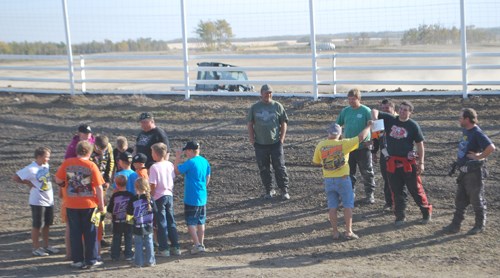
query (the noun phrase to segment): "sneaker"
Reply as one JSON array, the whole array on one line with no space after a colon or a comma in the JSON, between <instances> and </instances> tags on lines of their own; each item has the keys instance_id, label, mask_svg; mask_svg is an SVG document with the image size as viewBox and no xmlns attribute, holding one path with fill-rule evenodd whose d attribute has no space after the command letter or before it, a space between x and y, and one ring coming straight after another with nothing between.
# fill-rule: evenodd
<instances>
[{"instance_id":1,"label":"sneaker","mask_svg":"<svg viewBox=\"0 0 500 278\"><path fill-rule=\"evenodd\" d=\"M444 233L449 234L455 234L459 232L460 232L460 226L456 225L452 223L452 224L449 225L443 228Z\"/></svg>"},{"instance_id":2,"label":"sneaker","mask_svg":"<svg viewBox=\"0 0 500 278\"><path fill-rule=\"evenodd\" d=\"M125 257L125 260L128 261L132 261L134 258L134 256L129 256L131 257Z\"/></svg>"},{"instance_id":3,"label":"sneaker","mask_svg":"<svg viewBox=\"0 0 500 278\"><path fill-rule=\"evenodd\" d=\"M85 264L84 262L83 262L74 262L69 265L73 268L81 268L86 265Z\"/></svg>"},{"instance_id":4,"label":"sneaker","mask_svg":"<svg viewBox=\"0 0 500 278\"><path fill-rule=\"evenodd\" d=\"M268 192L266 192L265 196L264 194L264 199L271 199L276 195L276 191L274 189Z\"/></svg>"},{"instance_id":5,"label":"sneaker","mask_svg":"<svg viewBox=\"0 0 500 278\"><path fill-rule=\"evenodd\" d=\"M194 255L195 254L201 253L205 252L205 247L203 245L199 244L200 245L193 245L193 246L190 251L190 253Z\"/></svg>"},{"instance_id":6,"label":"sneaker","mask_svg":"<svg viewBox=\"0 0 500 278\"><path fill-rule=\"evenodd\" d=\"M366 204L374 204L375 202L375 198L373 193L369 194L367 194L369 195L365 197L364 202Z\"/></svg>"},{"instance_id":7,"label":"sneaker","mask_svg":"<svg viewBox=\"0 0 500 278\"><path fill-rule=\"evenodd\" d=\"M392 205L389 204L385 204L383 208L383 211L386 212L392 212Z\"/></svg>"},{"instance_id":8,"label":"sneaker","mask_svg":"<svg viewBox=\"0 0 500 278\"><path fill-rule=\"evenodd\" d=\"M482 233L484 231L484 227L474 226L472 229L467 232L467 235L475 235L479 233Z\"/></svg>"},{"instance_id":9,"label":"sneaker","mask_svg":"<svg viewBox=\"0 0 500 278\"><path fill-rule=\"evenodd\" d=\"M180 256L182 253L180 249L180 247L174 247L171 253L172 255L176 256Z\"/></svg>"},{"instance_id":10,"label":"sneaker","mask_svg":"<svg viewBox=\"0 0 500 278\"><path fill-rule=\"evenodd\" d=\"M405 218L401 219L395 221L395 226L400 227L404 225L406 220Z\"/></svg>"},{"instance_id":11,"label":"sneaker","mask_svg":"<svg viewBox=\"0 0 500 278\"><path fill-rule=\"evenodd\" d=\"M45 246L44 250L51 255L53 254L57 254L61 251L60 250L54 247L50 246L46 247Z\"/></svg>"},{"instance_id":12,"label":"sneaker","mask_svg":"<svg viewBox=\"0 0 500 278\"><path fill-rule=\"evenodd\" d=\"M89 269L99 267L103 265L104 263L101 261L96 261L95 263L90 265L85 265L85 264L80 268L83 269Z\"/></svg>"},{"instance_id":13,"label":"sneaker","mask_svg":"<svg viewBox=\"0 0 500 278\"><path fill-rule=\"evenodd\" d=\"M282 196L282 200L290 200L290 196L289 193L284 193Z\"/></svg>"},{"instance_id":14,"label":"sneaker","mask_svg":"<svg viewBox=\"0 0 500 278\"><path fill-rule=\"evenodd\" d=\"M170 250L168 249L162 251L158 251L157 255L160 257L169 257L170 255Z\"/></svg>"},{"instance_id":15,"label":"sneaker","mask_svg":"<svg viewBox=\"0 0 500 278\"><path fill-rule=\"evenodd\" d=\"M41 247L35 250L33 250L32 254L35 256L49 256L49 253L45 251L45 249Z\"/></svg>"}]
</instances>

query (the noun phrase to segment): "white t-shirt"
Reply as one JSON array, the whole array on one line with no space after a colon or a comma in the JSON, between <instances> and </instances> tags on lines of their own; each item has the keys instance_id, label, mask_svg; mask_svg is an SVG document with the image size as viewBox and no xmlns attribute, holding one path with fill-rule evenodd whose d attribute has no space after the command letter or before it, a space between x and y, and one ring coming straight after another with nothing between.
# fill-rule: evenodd
<instances>
[{"instance_id":1,"label":"white t-shirt","mask_svg":"<svg viewBox=\"0 0 500 278\"><path fill-rule=\"evenodd\" d=\"M152 165L149 171L149 183L155 184L155 190L153 198L155 201L163 196L173 196L174 180L175 177L174 166L170 161L166 161L157 162Z\"/></svg>"},{"instance_id":2,"label":"white t-shirt","mask_svg":"<svg viewBox=\"0 0 500 278\"><path fill-rule=\"evenodd\" d=\"M32 163L20 170L16 173L21 180L28 180L35 186L30 189L29 203L30 205L43 206L47 207L54 205L53 192L52 184L49 169L49 164L39 165L34 161Z\"/></svg>"}]
</instances>

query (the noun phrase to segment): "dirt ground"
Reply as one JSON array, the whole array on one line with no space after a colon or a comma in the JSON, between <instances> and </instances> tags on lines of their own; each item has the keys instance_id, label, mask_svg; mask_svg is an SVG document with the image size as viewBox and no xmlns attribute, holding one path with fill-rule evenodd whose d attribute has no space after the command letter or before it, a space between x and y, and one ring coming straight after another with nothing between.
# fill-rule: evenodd
<instances>
[{"instance_id":1,"label":"dirt ground","mask_svg":"<svg viewBox=\"0 0 500 278\"><path fill-rule=\"evenodd\" d=\"M461 107L472 107L478 110L482 127L498 146L500 127L500 97L472 97L467 100L455 97L411 98L417 108L413 116L420 124L426 138L426 172L423 177L424 185L434 209L433 221L428 225L419 225L420 213L413 201L409 201L407 225L395 228L393 214L382 212L383 200L380 175L377 170L377 203L373 205L357 205L354 211L354 229L361 239L354 241L333 241L327 216L326 201L322 186L321 170L310 165L315 145L325 137L325 128L347 104L346 99L322 99L318 101L296 98L279 98L287 110L290 119L285 151L291 186L291 201L261 199L263 192L252 147L248 142L245 117L248 108L257 98L194 97L188 101L179 96L73 96L16 94L2 93L0 99L0 211L0 277L77 277L129 277L148 276L177 277L365 277L497 277L500 270L500 196L498 151L489 160L490 177L486 182L486 198L488 202L488 222L486 232L476 236L466 236L465 232L473 226L473 212L468 210L461 234L445 235L440 230L450 222L454 208L455 178L446 176L449 164L454 158L460 133L457 118ZM55 172L63 159L65 148L79 123L89 123L96 133L108 135L113 143L118 135L125 135L132 144L140 128L135 119L141 111L152 111L156 116L157 124L166 130L174 148L179 148L192 137L202 142L202 153L212 164L212 178L209 187L208 220L205 245L208 251L205 255L189 255L190 242L183 217L183 185L181 179L176 180L175 195L176 215L183 254L179 257L158 258L156 268L130 268L127 262L111 262L108 248L103 251L104 267L85 271L71 269L63 254L40 258L31 256L31 215L28 205L28 189L12 182L10 178L17 170L31 162L34 148L40 144L52 147L51 172ZM60 201L56 200L56 222L51 231L51 244L64 251L64 228L59 219ZM367 98L362 102L373 108L381 99ZM106 239L111 240L109 224ZM364 197L358 185L358 197Z\"/></svg>"}]
</instances>

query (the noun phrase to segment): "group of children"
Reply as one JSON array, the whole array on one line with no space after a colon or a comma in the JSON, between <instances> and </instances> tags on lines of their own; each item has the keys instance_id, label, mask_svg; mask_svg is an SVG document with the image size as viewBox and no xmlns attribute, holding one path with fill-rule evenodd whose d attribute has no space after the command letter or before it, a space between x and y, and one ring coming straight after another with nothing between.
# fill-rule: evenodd
<instances>
[{"instance_id":1,"label":"group of children","mask_svg":"<svg viewBox=\"0 0 500 278\"><path fill-rule=\"evenodd\" d=\"M181 151L176 151L175 164L169 161L170 151L165 143L157 143L152 146L152 155L155 162L148 170L145 165L147 160L146 154L139 153L132 155L133 149L128 147L127 139L121 135L117 139L117 148L113 149L106 136L92 136L90 126L83 125L78 128L79 135L72 139L78 144L79 140L93 141L94 149L90 160L96 164L104 178L103 190L112 187L113 193L108 202L106 211L112 215L112 229L111 260L116 261L120 260L122 237L124 241L124 258L139 267L156 265L154 242L154 236L158 244L157 256L181 255L181 252L174 215L173 192L175 175L184 175L184 189L185 216L189 234L193 243L190 254L196 254L205 251L204 236L206 216L207 188L210 176L210 165L206 159L200 155L200 145L195 141L189 141ZM32 212L32 239L34 256L45 256L60 251L49 245L49 228L53 223L54 205L52 184L49 169L50 149L45 146L35 149L35 161L17 172L12 180L30 186L30 204ZM59 190L59 194L62 199L61 212L62 221L67 223L64 190ZM69 225L66 223L66 259L71 259L71 250L69 242ZM103 235L104 214L96 223L98 227L98 243L100 243ZM73 156L70 150L66 152L65 159ZM188 160L181 164L181 157L183 153ZM39 242L40 231L43 239L42 247ZM135 255L132 248L134 242Z\"/></svg>"}]
</instances>

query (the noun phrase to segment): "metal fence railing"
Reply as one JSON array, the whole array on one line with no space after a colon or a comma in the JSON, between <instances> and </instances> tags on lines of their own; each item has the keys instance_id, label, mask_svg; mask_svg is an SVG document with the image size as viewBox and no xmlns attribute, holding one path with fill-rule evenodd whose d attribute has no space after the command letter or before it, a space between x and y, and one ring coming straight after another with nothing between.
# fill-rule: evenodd
<instances>
[{"instance_id":1,"label":"metal fence railing","mask_svg":"<svg viewBox=\"0 0 500 278\"><path fill-rule=\"evenodd\" d=\"M227 68L217 68L218 71L243 71L249 74L248 83L257 87L263 84L277 85L279 95L319 98L344 96L338 86L355 86L364 85L378 88L382 86L417 86L423 88L418 90L371 90L378 92L364 94L381 96L390 95L460 95L466 98L472 94L500 94L500 52L486 52L470 51L466 44L465 0L460 0L461 42L458 51L428 52L377 52L357 53L340 50L319 53L316 46L322 44L317 41L315 18L314 0L309 0L309 12L310 34L309 53L271 54L191 54L188 46L186 25L182 23L182 51L179 55L118 54L80 55L73 57L70 46L67 55L0 55L0 61L6 61L0 65L0 81L11 81L12 85L0 86L0 91L43 93L70 93L170 94L183 95L188 99L193 95L257 95L259 92L198 91L194 90L196 84L213 84L236 85L242 82L237 80L197 80L197 73L200 68L196 62L201 61L239 61L246 65ZM64 8L64 21L67 46L71 45L70 19L66 7L66 0L62 0ZM180 13L182 22L186 20L185 0L180 0ZM296 61L295 65L286 64L281 61ZM443 90L429 89L425 86L434 86ZM44 88L39 88L34 84L45 84ZM263 61L278 61L264 65ZM216 70L205 66L202 70ZM493 88L478 88L478 86L488 86ZM396 71L403 73L395 76ZM432 51L432 46L425 51ZM427 73L423 78L420 73Z\"/></svg>"}]
</instances>

